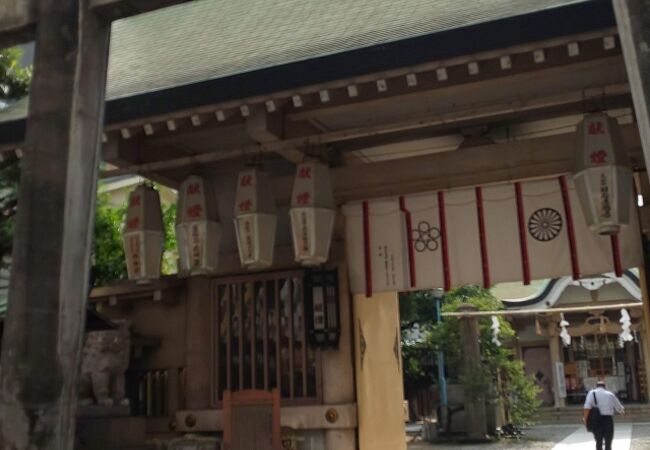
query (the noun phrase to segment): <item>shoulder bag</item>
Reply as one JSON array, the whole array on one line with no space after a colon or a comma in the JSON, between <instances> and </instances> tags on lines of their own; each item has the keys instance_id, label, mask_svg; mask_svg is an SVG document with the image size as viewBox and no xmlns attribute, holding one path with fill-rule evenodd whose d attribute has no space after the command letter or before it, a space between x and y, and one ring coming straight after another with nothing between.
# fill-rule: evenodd
<instances>
[{"instance_id":1,"label":"shoulder bag","mask_svg":"<svg viewBox=\"0 0 650 450\"><path fill-rule=\"evenodd\" d=\"M589 412L586 423L586 427L588 431L594 432L596 430L600 428L601 416L600 411L598 407L596 392L592 391L595 407L592 407Z\"/></svg>"}]
</instances>

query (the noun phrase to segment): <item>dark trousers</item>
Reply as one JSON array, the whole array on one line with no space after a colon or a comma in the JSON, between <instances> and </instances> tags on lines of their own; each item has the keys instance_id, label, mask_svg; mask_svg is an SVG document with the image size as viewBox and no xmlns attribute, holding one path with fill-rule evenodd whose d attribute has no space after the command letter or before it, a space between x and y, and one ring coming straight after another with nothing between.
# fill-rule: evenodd
<instances>
[{"instance_id":1,"label":"dark trousers","mask_svg":"<svg viewBox=\"0 0 650 450\"><path fill-rule=\"evenodd\" d=\"M600 421L600 425L598 429L594 430L594 435L596 442L596 450L603 450L603 441L605 445L604 450L612 450L612 443L614 432L614 422L612 416L601 416Z\"/></svg>"}]
</instances>

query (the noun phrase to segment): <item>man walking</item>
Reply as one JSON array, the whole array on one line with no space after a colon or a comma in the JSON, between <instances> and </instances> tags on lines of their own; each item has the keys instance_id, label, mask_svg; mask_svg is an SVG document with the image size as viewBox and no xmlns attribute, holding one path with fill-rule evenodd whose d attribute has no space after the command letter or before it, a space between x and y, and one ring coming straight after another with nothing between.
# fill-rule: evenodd
<instances>
[{"instance_id":1,"label":"man walking","mask_svg":"<svg viewBox=\"0 0 650 450\"><path fill-rule=\"evenodd\" d=\"M605 450L611 450L614 431L614 425L613 416L615 411L624 414L624 408L616 396L611 392L605 389L605 382L601 380L597 382L597 387L589 392L587 395L584 407L583 422L587 425L587 419L592 408L598 408L600 415L599 422L592 431L596 441L596 450L603 450L603 440L605 444Z\"/></svg>"}]
</instances>

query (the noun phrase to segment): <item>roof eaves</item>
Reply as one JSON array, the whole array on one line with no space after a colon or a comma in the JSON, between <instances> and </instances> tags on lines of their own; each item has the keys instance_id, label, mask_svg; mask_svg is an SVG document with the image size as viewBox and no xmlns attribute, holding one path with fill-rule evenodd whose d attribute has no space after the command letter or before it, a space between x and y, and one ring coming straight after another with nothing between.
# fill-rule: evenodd
<instances>
[{"instance_id":1,"label":"roof eaves","mask_svg":"<svg viewBox=\"0 0 650 450\"><path fill-rule=\"evenodd\" d=\"M594 0L541 10L527 14L505 18L355 50L195 83L115 99L107 101L105 119L107 125L214 104L263 95L336 80L350 78L450 58L551 39L557 37L584 33L616 26L611 2L607 0ZM25 119L0 123L0 144L21 142L25 131Z\"/></svg>"},{"instance_id":2,"label":"roof eaves","mask_svg":"<svg viewBox=\"0 0 650 450\"><path fill-rule=\"evenodd\" d=\"M539 292L525 298L517 299L503 299L502 302L507 309L528 307L539 304L544 303L543 307L551 307L558 299L562 293L574 280L569 276L549 280ZM636 299L640 302L641 298L640 282L639 278L629 269L624 271L622 276L618 279L614 273L603 274L594 278L606 278L613 279L631 294Z\"/></svg>"}]
</instances>

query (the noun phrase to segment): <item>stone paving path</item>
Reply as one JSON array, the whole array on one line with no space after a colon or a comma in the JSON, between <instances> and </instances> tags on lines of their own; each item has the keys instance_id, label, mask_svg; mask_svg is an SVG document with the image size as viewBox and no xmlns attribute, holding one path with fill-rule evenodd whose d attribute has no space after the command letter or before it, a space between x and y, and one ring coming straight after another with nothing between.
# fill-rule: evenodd
<instances>
[{"instance_id":1,"label":"stone paving path","mask_svg":"<svg viewBox=\"0 0 650 450\"><path fill-rule=\"evenodd\" d=\"M574 432L559 443L554 446L552 450L593 450L595 443L592 433L588 432L584 427L581 427ZM612 443L612 450L630 450L632 434L632 424L619 424L616 426L614 439Z\"/></svg>"},{"instance_id":2,"label":"stone paving path","mask_svg":"<svg viewBox=\"0 0 650 450\"><path fill-rule=\"evenodd\" d=\"M520 440L514 440L506 439L492 443L482 444L438 443L433 444L424 442L409 442L407 450L534 450L595 450L595 443L591 434L586 432L583 426L572 425L540 425L525 431L525 437ZM615 430L614 450L650 450L650 423L639 423L631 424L617 423Z\"/></svg>"}]
</instances>

